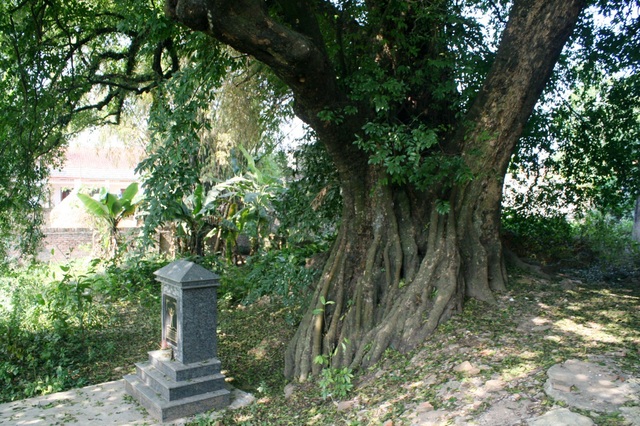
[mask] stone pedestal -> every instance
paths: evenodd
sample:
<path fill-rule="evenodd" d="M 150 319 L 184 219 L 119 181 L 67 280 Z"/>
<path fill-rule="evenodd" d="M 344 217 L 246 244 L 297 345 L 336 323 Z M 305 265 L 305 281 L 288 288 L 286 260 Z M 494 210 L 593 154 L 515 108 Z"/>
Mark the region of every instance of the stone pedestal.
<path fill-rule="evenodd" d="M 126 390 L 148 410 L 150 414 L 161 421 L 167 421 L 196 414 L 213 409 L 225 408 L 230 402 L 230 393 L 225 387 L 225 378 L 220 372 L 220 362 L 217 358 L 217 298 L 216 291 L 219 284 L 218 276 L 191 262 L 181 260 L 172 263 L 156 271 L 157 278 L 162 284 L 162 342 L 168 349 L 149 352 L 149 361 L 136 364 L 136 374 L 124 377 Z"/>

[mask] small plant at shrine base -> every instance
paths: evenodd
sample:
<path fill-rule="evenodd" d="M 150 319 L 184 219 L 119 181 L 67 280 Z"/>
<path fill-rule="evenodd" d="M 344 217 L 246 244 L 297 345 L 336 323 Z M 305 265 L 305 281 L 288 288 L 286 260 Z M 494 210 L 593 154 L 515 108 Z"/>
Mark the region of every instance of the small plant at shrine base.
<path fill-rule="evenodd" d="M 345 338 L 339 346 L 334 349 L 329 355 L 325 354 L 317 355 L 314 359 L 314 363 L 324 367 L 320 375 L 319 384 L 323 399 L 332 398 L 342 399 L 346 397 L 353 387 L 352 381 L 353 377 L 352 369 L 348 367 L 338 368 L 333 367 L 331 362 L 333 358 L 337 353 L 340 347 L 346 351 L 346 345 L 350 342 Z M 324 307 L 336 303 L 332 301 L 326 301 L 324 297 L 320 297 L 320 301 L 323 307 L 314 310 L 315 315 L 320 315 L 324 314 Z"/>

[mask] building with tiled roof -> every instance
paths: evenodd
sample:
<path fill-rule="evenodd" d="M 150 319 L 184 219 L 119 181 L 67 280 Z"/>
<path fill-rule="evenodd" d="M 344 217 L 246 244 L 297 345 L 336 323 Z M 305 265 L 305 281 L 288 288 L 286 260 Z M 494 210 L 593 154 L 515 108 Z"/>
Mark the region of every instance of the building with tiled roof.
<path fill-rule="evenodd" d="M 112 148 L 107 149 L 88 146 L 76 146 L 68 149 L 64 166 L 59 170 L 52 170 L 49 181 L 51 207 L 55 207 L 73 191 L 83 188 L 97 189 L 104 187 L 113 193 L 121 193 L 128 185 L 139 180 L 134 171 L 140 159 L 142 152 L 123 147 L 118 149 Z"/>
<path fill-rule="evenodd" d="M 120 145 L 101 147 L 94 144 L 76 144 L 70 146 L 67 151 L 65 163 L 61 169 L 52 169 L 48 183 L 49 189 L 49 227 L 58 228 L 75 228 L 89 226 L 86 212 L 76 196 L 78 191 L 89 193 L 95 192 L 104 187 L 111 193 L 120 194 L 132 183 L 139 180 L 134 170 L 142 157 L 144 150 Z M 135 226 L 135 224 L 122 223 L 122 227 Z"/>

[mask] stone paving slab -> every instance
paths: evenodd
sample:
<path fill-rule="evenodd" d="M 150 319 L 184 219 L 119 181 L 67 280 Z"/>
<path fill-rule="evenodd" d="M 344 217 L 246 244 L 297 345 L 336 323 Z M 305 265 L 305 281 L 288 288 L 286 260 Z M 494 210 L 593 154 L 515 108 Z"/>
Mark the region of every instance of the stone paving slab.
<path fill-rule="evenodd" d="M 539 417 L 528 421 L 528 426 L 595 426 L 594 422 L 588 417 L 572 412 L 568 409 L 564 408 L 556 408 Z"/>
<path fill-rule="evenodd" d="M 548 379 L 545 385 L 544 389 L 547 394 L 556 400 L 562 401 L 570 406 L 585 410 L 600 412 L 620 412 L 620 407 L 628 403 L 637 404 L 640 400 L 640 390 L 634 381 L 630 381 L 623 377 L 613 373 L 609 367 L 603 366 L 594 363 L 571 359 L 563 363 L 552 366 L 548 371 Z"/>
<path fill-rule="evenodd" d="M 141 406 L 125 393 L 124 380 L 119 380 L 101 384 L 8 403 L 0 404 L 0 425 L 25 425 L 33 426 L 68 425 L 90 425 L 94 426 L 111 425 L 145 425 L 149 426 L 166 425 L 184 425 L 188 419 L 180 419 L 167 423 L 160 423 L 149 415 Z M 233 390 L 231 409 L 246 405 L 254 399 L 251 395 L 238 390 Z"/>

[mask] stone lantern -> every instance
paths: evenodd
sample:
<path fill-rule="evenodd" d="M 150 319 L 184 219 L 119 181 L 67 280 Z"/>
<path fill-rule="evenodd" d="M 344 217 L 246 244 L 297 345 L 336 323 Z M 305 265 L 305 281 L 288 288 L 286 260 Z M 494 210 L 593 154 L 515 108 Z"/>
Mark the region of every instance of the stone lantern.
<path fill-rule="evenodd" d="M 154 272 L 158 281 L 162 283 L 162 335 L 163 349 L 149 352 L 149 361 L 136 364 L 136 374 L 124 376 L 126 390 L 147 409 L 152 416 L 163 422 L 189 416 L 214 409 L 226 407 L 230 402 L 230 393 L 225 386 L 225 379 L 221 372 L 221 364 L 217 357 L 217 288 L 219 284 L 219 277 L 201 266 L 185 260 L 178 260 Z"/>

